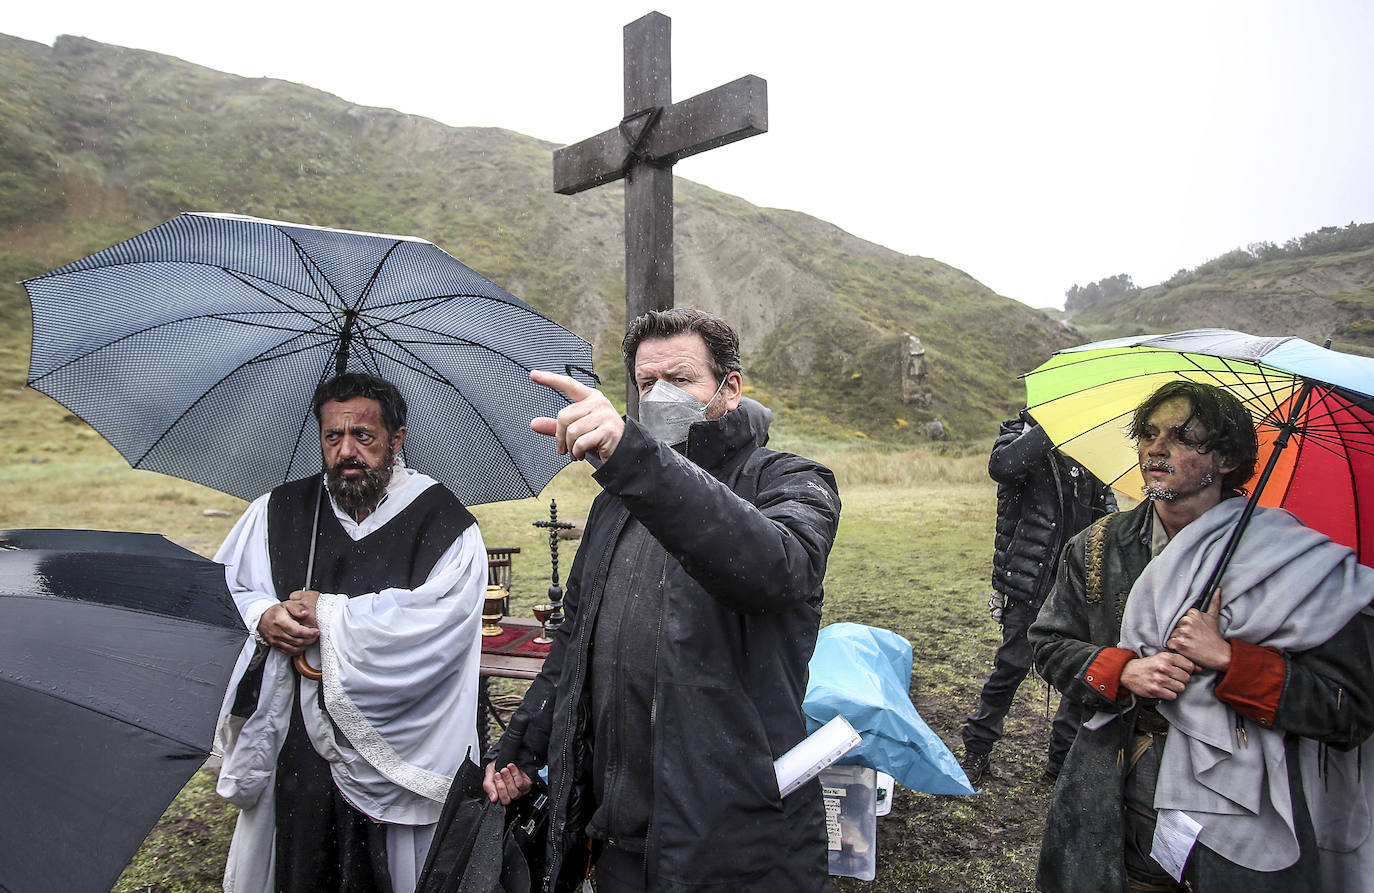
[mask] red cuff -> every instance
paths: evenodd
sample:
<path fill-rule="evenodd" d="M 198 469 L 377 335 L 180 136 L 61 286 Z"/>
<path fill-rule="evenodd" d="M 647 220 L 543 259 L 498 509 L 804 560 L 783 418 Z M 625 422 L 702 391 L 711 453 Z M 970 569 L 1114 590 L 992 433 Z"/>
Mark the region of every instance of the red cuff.
<path fill-rule="evenodd" d="M 1216 696 L 1241 713 L 1254 719 L 1263 726 L 1272 727 L 1286 675 L 1286 662 L 1282 653 L 1274 648 L 1256 645 L 1237 639 L 1227 639 L 1232 647 L 1230 667 L 1214 688 Z"/>
<path fill-rule="evenodd" d="M 1136 654 L 1130 650 L 1114 647 L 1107 647 L 1102 650 L 1084 673 L 1083 682 L 1100 693 L 1104 697 L 1113 701 L 1117 700 L 1122 669 L 1127 662 L 1137 658 Z"/>

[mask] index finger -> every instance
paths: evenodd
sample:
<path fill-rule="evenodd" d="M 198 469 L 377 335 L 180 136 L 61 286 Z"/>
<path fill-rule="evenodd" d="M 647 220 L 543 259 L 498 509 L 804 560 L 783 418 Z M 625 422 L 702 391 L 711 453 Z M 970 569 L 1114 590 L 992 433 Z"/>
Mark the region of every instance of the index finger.
<path fill-rule="evenodd" d="M 593 393 L 593 389 L 583 384 L 572 377 L 542 370 L 535 369 L 530 371 L 530 377 L 535 383 L 547 386 L 561 392 L 573 402 L 580 401 Z"/>

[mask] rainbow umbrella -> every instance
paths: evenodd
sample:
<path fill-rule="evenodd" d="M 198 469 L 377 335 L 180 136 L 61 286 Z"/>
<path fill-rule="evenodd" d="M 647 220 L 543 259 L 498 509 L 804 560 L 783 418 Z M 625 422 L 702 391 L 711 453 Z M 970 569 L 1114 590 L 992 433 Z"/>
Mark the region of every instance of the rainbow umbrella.
<path fill-rule="evenodd" d="M 1120 492 L 1138 499 L 1140 482 L 1135 445 L 1127 436 L 1133 411 L 1148 395 L 1170 379 L 1186 379 L 1225 388 L 1250 409 L 1260 440 L 1259 470 L 1247 488 L 1254 497 L 1237 530 L 1242 530 L 1253 504 L 1285 508 L 1330 538 L 1355 550 L 1361 563 L 1374 567 L 1374 359 L 1332 351 L 1295 337 L 1260 337 L 1225 329 L 1202 329 L 1155 336 L 1141 336 L 1097 342 L 1060 351 L 1025 376 L 1028 410 L 1059 448 Z"/>

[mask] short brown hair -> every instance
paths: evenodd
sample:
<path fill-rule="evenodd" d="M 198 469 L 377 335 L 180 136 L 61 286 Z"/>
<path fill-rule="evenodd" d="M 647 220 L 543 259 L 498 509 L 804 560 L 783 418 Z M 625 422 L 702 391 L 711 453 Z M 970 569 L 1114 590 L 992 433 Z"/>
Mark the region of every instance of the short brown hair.
<path fill-rule="evenodd" d="M 719 383 L 731 372 L 741 372 L 738 336 L 734 329 L 718 317 L 690 308 L 671 308 L 666 310 L 652 310 L 632 321 L 622 342 L 627 374 L 633 378 L 638 347 L 644 340 L 668 338 L 685 333 L 699 334 L 707 346 L 713 373 Z"/>

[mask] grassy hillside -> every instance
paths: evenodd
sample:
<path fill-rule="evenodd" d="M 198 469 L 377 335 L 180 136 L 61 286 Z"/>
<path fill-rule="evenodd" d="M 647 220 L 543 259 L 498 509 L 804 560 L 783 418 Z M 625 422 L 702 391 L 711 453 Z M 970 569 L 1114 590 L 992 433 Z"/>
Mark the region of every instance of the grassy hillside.
<path fill-rule="evenodd" d="M 1330 337 L 1334 349 L 1374 356 L 1374 224 L 1355 225 L 1327 228 L 1293 239 L 1281 248 L 1267 242 L 1227 253 L 1190 270 L 1182 270 L 1164 283 L 1093 304 L 1070 316 L 1074 326 L 1095 339 L 1147 332 L 1166 332 L 1199 327 L 1226 327 L 1263 335 L 1297 335 L 1318 344 Z"/>
<path fill-rule="evenodd" d="M 551 144 L 494 128 L 453 128 L 385 109 L 365 108 L 298 84 L 223 74 L 161 55 L 64 36 L 52 47 L 0 35 L 0 281 L 10 283 L 92 252 L 186 210 L 224 211 L 337 227 L 423 235 L 596 344 L 602 378 L 617 384 L 623 313 L 623 191 L 615 184 L 570 198 L 551 192 Z M 765 209 L 680 179 L 677 191 L 677 303 L 722 313 L 742 330 L 747 375 L 780 409 L 825 429 L 873 439 L 914 440 L 919 422 L 940 418 L 955 437 L 983 436 L 1021 400 L 1015 376 L 1077 338 L 1065 327 L 933 259 L 898 255 L 802 214 Z M 28 312 L 21 288 L 0 287 L 0 372 L 8 383 L 22 382 Z M 934 404 L 920 411 L 900 402 L 903 331 L 921 336 L 927 351 Z"/>

